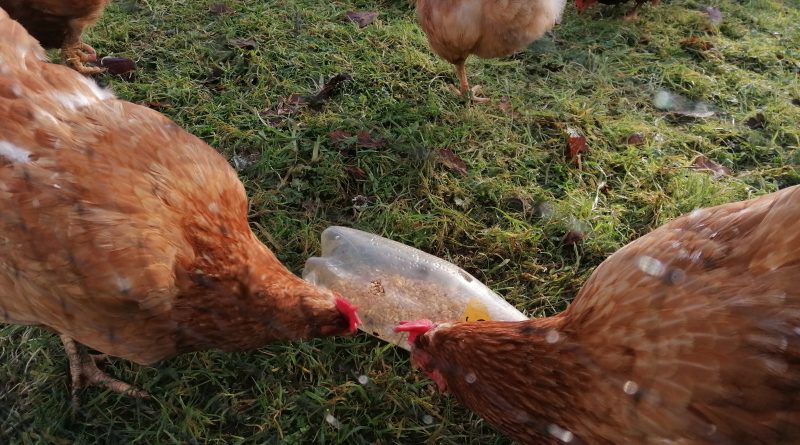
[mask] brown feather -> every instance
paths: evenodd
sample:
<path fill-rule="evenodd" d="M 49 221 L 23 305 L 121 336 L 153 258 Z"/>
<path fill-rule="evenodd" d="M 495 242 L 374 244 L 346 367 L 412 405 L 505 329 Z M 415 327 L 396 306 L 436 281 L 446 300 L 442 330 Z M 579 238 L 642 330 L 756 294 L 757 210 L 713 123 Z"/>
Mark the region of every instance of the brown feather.
<path fill-rule="evenodd" d="M 24 26 L 32 36 L 38 40 L 45 48 L 60 48 L 70 41 L 78 41 L 84 30 L 98 20 L 110 0 L 0 0 L 0 8 L 4 9 L 10 16 Z"/>
<path fill-rule="evenodd" d="M 800 287 L 800 232 L 794 229 L 800 217 L 800 185 L 747 201 L 698 210 L 667 224 L 620 249 L 597 268 L 568 309 L 558 316 L 521 322 L 491 322 L 442 325 L 417 338 L 413 361 L 428 372 L 440 371 L 454 396 L 522 443 L 542 443 L 631 444 L 794 444 L 800 442 Z"/>

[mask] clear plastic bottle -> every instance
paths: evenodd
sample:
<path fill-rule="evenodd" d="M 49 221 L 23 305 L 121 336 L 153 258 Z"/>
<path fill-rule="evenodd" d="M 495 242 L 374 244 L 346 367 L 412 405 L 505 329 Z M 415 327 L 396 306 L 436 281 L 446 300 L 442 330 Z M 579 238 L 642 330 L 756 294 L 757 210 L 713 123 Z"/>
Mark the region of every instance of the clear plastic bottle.
<path fill-rule="evenodd" d="M 363 323 L 362 330 L 406 349 L 410 349 L 405 333 L 393 333 L 393 327 L 402 321 L 426 318 L 438 322 L 492 320 L 516 321 L 528 318 L 464 270 L 449 262 L 403 244 L 369 233 L 345 227 L 333 226 L 322 232 L 322 256 L 308 259 L 303 272 L 303 278 L 312 283 L 339 293 L 357 306 Z"/>

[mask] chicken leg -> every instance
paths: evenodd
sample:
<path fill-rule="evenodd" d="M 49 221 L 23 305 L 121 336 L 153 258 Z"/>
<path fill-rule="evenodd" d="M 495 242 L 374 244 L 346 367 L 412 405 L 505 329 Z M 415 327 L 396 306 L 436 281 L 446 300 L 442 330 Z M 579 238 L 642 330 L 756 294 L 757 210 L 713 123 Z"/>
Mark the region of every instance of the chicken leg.
<path fill-rule="evenodd" d="M 106 68 L 85 66 L 83 62 L 91 62 L 96 61 L 97 57 L 95 50 L 92 47 L 78 39 L 77 41 L 66 43 L 62 48 L 62 55 L 67 65 L 84 75 L 95 75 L 106 71 Z"/>
<path fill-rule="evenodd" d="M 485 97 L 479 97 L 478 95 L 481 90 L 481 85 L 476 85 L 470 88 L 466 72 L 465 61 L 462 62 L 454 64 L 456 69 L 457 74 L 460 84 L 457 93 L 462 96 L 467 97 L 473 102 L 478 103 L 484 103 L 490 101 L 490 99 Z"/>
<path fill-rule="evenodd" d="M 62 55 L 67 65 L 84 75 L 95 75 L 106 71 L 105 68 L 85 66 L 83 62 L 92 62 L 96 61 L 97 57 L 96 51 L 90 46 L 80 39 L 85 28 L 96 20 L 96 16 L 92 15 L 90 16 L 72 20 L 69 22 L 67 34 L 63 42 L 62 48 Z"/>
<path fill-rule="evenodd" d="M 101 386 L 116 392 L 140 398 L 150 398 L 148 393 L 129 384 L 113 378 L 109 376 L 97 367 L 97 363 L 104 361 L 108 357 L 104 354 L 90 356 L 84 347 L 66 335 L 60 335 L 69 363 L 71 378 L 71 390 L 73 409 L 79 407 L 79 390 L 89 386 Z"/>

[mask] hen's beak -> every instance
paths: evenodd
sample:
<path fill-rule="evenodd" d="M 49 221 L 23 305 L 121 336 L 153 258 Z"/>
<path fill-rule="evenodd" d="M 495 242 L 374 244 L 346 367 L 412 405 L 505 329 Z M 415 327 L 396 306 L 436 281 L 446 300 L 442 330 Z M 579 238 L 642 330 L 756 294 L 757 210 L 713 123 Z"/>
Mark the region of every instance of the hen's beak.
<path fill-rule="evenodd" d="M 349 333 L 352 334 L 356 332 L 358 327 L 362 324 L 357 312 L 357 308 L 344 298 L 337 294 L 335 301 L 336 308 L 348 319 L 349 323 Z"/>
<path fill-rule="evenodd" d="M 401 321 L 398 325 L 394 327 L 394 332 L 408 332 L 409 334 L 408 341 L 413 345 L 417 336 L 424 334 L 435 326 L 431 320 L 427 319 L 422 319 L 414 321 Z"/>

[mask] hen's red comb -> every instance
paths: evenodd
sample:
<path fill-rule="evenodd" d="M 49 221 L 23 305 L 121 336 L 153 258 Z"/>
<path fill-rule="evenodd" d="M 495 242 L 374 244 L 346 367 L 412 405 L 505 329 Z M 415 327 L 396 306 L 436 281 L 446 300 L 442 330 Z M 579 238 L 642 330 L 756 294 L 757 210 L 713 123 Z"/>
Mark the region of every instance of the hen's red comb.
<path fill-rule="evenodd" d="M 357 308 L 348 301 L 340 296 L 335 297 L 335 303 L 336 307 L 349 321 L 349 333 L 355 333 L 359 325 L 361 325 L 361 321 L 359 315 L 358 317 Z"/>
<path fill-rule="evenodd" d="M 417 336 L 424 334 L 432 328 L 434 327 L 434 323 L 428 319 L 421 319 L 414 321 L 401 321 L 398 325 L 394 327 L 394 332 L 409 332 L 408 342 L 413 344 Z"/>

